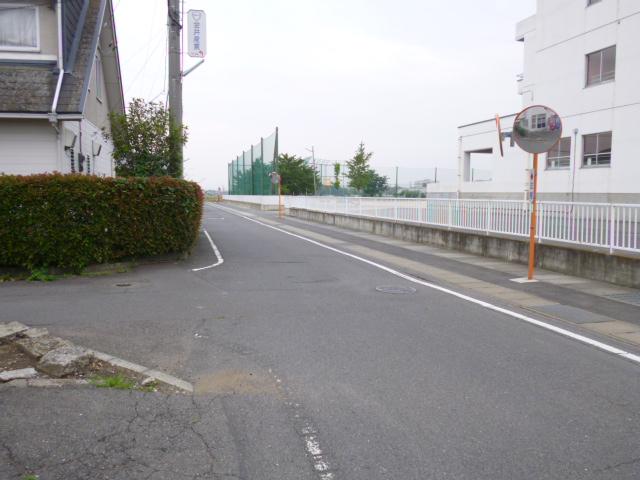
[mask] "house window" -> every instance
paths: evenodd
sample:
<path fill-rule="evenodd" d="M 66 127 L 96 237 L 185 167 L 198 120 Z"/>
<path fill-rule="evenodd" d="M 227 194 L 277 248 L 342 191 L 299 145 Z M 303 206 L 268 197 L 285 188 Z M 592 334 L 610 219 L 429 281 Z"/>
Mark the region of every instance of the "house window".
<path fill-rule="evenodd" d="M 38 10 L 36 6 L 22 5 L 0 5 L 0 50 L 11 51 L 39 51 L 39 29 Z"/>
<path fill-rule="evenodd" d="M 587 68 L 586 86 L 594 85 L 615 79 L 616 46 L 612 46 L 602 50 L 588 54 L 586 58 Z"/>
<path fill-rule="evenodd" d="M 570 164 L 571 142 L 571 137 L 560 138 L 562 139 L 547 153 L 547 169 L 562 169 L 569 168 Z"/>
<path fill-rule="evenodd" d="M 611 163 L 612 137 L 612 132 L 605 132 L 601 133 L 593 134 L 583 136 L 583 158 L 582 167 L 609 166 Z"/>
<path fill-rule="evenodd" d="M 96 93 L 96 98 L 101 101 L 103 97 L 103 74 L 101 60 L 100 56 L 96 54 L 95 61 L 95 71 Z"/>
<path fill-rule="evenodd" d="M 544 114 L 537 114 L 532 116 L 532 128 L 537 129 L 545 129 L 547 124 L 547 119 L 546 114 L 542 113 Z"/>

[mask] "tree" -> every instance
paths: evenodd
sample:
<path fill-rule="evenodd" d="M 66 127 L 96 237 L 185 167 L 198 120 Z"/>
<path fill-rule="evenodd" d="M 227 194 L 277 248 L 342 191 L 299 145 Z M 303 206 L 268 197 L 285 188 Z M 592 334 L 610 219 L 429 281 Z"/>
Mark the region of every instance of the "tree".
<path fill-rule="evenodd" d="M 364 143 L 361 142 L 353 158 L 347 161 L 348 172 L 347 175 L 350 181 L 350 186 L 359 191 L 363 191 L 371 179 L 371 169 L 369 166 L 369 162 L 374 152 L 366 152 Z"/>
<path fill-rule="evenodd" d="M 350 186 L 367 196 L 380 196 L 388 189 L 388 177 L 380 175 L 369 166 L 369 162 L 374 152 L 366 152 L 365 147 L 363 142 L 361 142 L 353 158 L 347 162 L 348 171 L 347 176 L 350 180 Z"/>
<path fill-rule="evenodd" d="M 334 174 L 335 180 L 333 184 L 334 188 L 338 190 L 339 188 L 340 190 L 341 184 L 340 179 L 341 167 L 340 163 L 336 162 L 334 165 Z"/>
<path fill-rule="evenodd" d="M 388 177 L 379 175 L 375 171 L 371 170 L 369 172 L 369 177 L 367 185 L 364 187 L 363 192 L 366 196 L 382 196 L 388 188 Z"/>
<path fill-rule="evenodd" d="M 282 194 L 295 195 L 306 194 L 314 191 L 314 182 L 320 182 L 316 171 L 302 159 L 294 155 L 282 154 L 278 157 L 277 169 L 282 178 Z"/>
<path fill-rule="evenodd" d="M 113 153 L 117 176 L 171 176 L 177 178 L 182 178 L 182 160 L 178 146 L 186 144 L 187 138 L 186 126 L 181 128 L 174 123 L 167 108 L 161 103 L 149 102 L 139 98 L 134 98 L 129 105 L 128 112 L 124 114 L 111 112 L 110 117 L 111 133 L 104 133 L 105 137 L 113 141 L 114 149 Z"/>

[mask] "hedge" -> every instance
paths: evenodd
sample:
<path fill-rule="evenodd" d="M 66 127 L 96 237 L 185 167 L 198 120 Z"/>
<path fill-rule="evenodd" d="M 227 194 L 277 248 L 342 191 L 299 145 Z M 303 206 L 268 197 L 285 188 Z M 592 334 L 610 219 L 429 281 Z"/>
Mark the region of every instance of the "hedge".
<path fill-rule="evenodd" d="M 144 178 L 105 178 L 81 175 L 43 174 L 28 176 L 0 176 L 0 265 L 27 268 L 56 267 L 78 271 L 88 265 L 124 259 L 190 251 L 197 239 L 203 205 L 203 194 L 198 184 L 166 177 Z"/>

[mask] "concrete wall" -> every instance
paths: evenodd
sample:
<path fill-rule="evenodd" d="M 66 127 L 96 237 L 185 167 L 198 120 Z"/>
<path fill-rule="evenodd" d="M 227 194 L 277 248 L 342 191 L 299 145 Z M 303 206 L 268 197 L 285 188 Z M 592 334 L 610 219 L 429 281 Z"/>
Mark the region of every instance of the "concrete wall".
<path fill-rule="evenodd" d="M 291 208 L 288 213 L 292 216 L 321 223 L 335 225 L 339 227 L 387 236 L 417 243 L 421 243 L 524 264 L 528 264 L 528 242 L 508 236 L 488 236 L 470 232 L 454 231 L 405 222 L 399 222 L 318 212 Z M 620 254 L 612 255 L 602 253 L 593 249 L 576 247 L 570 248 L 549 243 L 544 243 L 537 246 L 536 262 L 538 267 L 562 273 L 640 289 L 640 257 Z"/>

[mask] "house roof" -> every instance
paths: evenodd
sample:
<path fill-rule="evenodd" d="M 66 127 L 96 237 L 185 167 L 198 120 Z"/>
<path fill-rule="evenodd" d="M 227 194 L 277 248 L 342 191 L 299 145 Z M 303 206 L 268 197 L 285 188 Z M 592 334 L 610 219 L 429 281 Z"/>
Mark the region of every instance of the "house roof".
<path fill-rule="evenodd" d="M 30 65 L 0 64 L 0 112 L 19 113 L 46 113 L 51 110 L 52 100 L 55 92 L 57 77 L 54 73 L 55 65 L 35 64 Z"/>
<path fill-rule="evenodd" d="M 94 61 L 99 43 L 105 49 L 104 56 L 108 59 L 105 63 L 105 74 L 110 80 L 107 86 L 109 103 L 109 109 L 113 111 L 124 111 L 124 105 L 111 0 L 62 0 L 62 26 L 64 75 L 56 109 L 58 114 L 82 114 Z M 58 65 L 54 62 L 37 62 L 27 63 L 14 61 L 0 63 L 0 112 L 28 114 L 39 114 L 51 112 L 59 73 Z"/>

